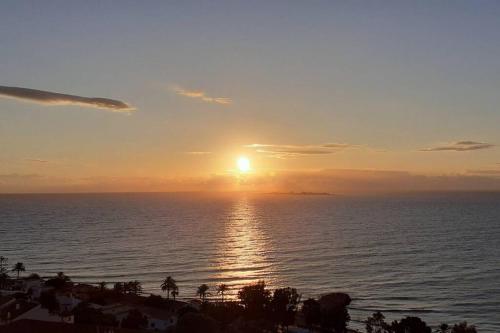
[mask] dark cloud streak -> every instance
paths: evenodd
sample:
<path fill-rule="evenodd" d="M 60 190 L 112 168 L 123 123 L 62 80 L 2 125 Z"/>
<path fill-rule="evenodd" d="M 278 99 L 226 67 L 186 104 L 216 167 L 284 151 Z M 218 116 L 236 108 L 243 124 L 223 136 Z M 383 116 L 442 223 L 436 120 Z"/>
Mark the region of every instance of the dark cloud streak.
<path fill-rule="evenodd" d="M 458 141 L 458 142 L 447 144 L 426 148 L 420 149 L 419 151 L 427 152 L 446 151 L 454 151 L 458 152 L 467 151 L 471 151 L 484 149 L 493 148 L 495 145 L 488 143 L 472 141 Z"/>
<path fill-rule="evenodd" d="M 39 90 L 19 87 L 0 86 L 0 96 L 38 103 L 49 105 L 70 105 L 91 107 L 116 112 L 130 112 L 135 110 L 133 107 L 124 102 L 118 100 L 96 97 L 86 97 L 59 93 Z"/>

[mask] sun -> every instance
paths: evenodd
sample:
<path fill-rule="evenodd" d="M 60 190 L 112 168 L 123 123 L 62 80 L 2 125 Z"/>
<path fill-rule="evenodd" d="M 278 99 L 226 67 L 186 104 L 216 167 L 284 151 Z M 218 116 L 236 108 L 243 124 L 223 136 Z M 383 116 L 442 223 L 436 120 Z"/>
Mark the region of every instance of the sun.
<path fill-rule="evenodd" d="M 237 165 L 240 172 L 245 173 L 250 171 L 251 170 L 250 161 L 247 157 L 243 156 L 242 156 L 237 159 Z"/>

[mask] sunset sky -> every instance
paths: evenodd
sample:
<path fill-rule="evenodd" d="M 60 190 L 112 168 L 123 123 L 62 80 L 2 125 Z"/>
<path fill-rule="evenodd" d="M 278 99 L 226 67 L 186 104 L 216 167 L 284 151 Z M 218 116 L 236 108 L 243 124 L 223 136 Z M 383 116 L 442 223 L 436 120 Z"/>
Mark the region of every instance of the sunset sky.
<path fill-rule="evenodd" d="M 355 192 L 369 190 L 500 190 L 500 3 L 495 1 L 352 1 L 146 1 L 3 1 L 0 5 L 0 192 L 172 191 L 211 190 L 310 191 Z M 251 163 L 250 172 L 239 172 L 236 159 L 245 155 Z"/>

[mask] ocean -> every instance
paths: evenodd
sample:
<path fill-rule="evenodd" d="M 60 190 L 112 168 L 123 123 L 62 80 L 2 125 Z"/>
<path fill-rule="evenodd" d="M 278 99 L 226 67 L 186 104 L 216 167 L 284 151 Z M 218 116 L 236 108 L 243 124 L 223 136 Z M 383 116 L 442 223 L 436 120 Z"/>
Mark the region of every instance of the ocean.
<path fill-rule="evenodd" d="M 351 327 L 362 328 L 361 321 L 378 309 L 390 320 L 415 314 L 431 325 L 465 320 L 477 326 L 480 332 L 500 332 L 500 193 L 450 193 L 362 196 L 254 194 L 152 193 L 148 194 L 78 194 L 0 195 L 0 255 L 8 257 L 10 264 L 24 261 L 28 274 L 33 271 L 47 277 L 62 270 L 76 282 L 119 281 L 140 280 L 146 292 L 161 293 L 160 283 L 168 274 L 177 280 L 181 298 L 194 298 L 197 286 L 203 283 L 210 285 L 215 298 L 215 286 L 222 282 L 230 285 L 233 297 L 242 285 L 264 279 L 270 288 L 289 286 L 297 288 L 303 299 L 335 291 L 346 291 L 354 299 L 349 311 L 352 318 Z"/>

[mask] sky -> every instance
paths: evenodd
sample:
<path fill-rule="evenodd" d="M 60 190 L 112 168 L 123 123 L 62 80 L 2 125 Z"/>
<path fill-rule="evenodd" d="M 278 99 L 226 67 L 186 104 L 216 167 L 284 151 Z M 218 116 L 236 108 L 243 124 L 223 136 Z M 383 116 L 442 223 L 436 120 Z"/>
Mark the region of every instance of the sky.
<path fill-rule="evenodd" d="M 339 192 L 437 190 L 500 190 L 500 39 L 500 2 L 480 1 L 84 1 L 1 1 L 0 12 L 0 192 L 196 191 L 201 190 L 309 191 Z M 250 160 L 251 172 L 240 172 L 235 162 L 242 155 Z"/>

